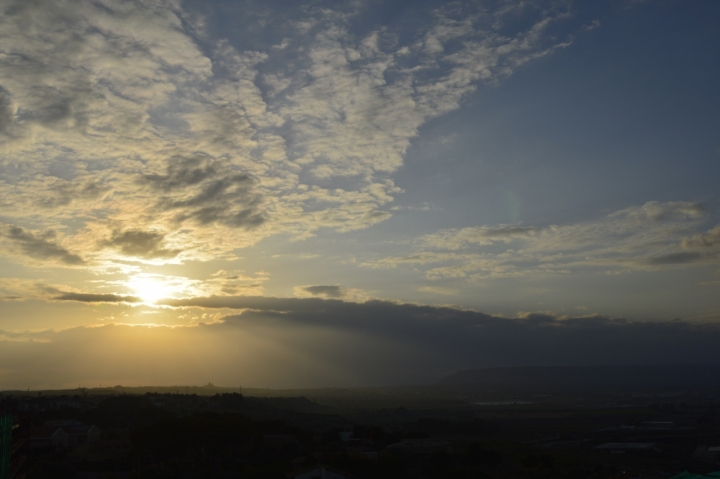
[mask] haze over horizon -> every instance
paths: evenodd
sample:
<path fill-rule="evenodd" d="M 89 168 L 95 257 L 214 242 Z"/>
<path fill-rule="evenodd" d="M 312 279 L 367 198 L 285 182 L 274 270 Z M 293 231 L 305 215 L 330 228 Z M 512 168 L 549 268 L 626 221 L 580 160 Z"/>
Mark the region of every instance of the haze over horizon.
<path fill-rule="evenodd" d="M 720 62 L 720 3 L 711 1 L 645 0 L 578 2 L 569 0 L 387 1 L 0 0 L 0 390 L 109 385 L 221 384 L 279 388 L 430 383 L 461 369 L 495 366 L 560 365 L 720 364 Z"/>

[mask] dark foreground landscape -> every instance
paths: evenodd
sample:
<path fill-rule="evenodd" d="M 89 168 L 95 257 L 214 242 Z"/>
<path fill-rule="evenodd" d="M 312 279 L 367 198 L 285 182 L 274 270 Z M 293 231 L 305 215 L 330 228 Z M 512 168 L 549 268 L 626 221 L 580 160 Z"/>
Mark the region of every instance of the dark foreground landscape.
<path fill-rule="evenodd" d="M 344 478 L 654 478 L 697 477 L 720 470 L 720 366 L 671 366 L 664 367 L 504 368 L 462 371 L 435 385 L 381 388 L 292 390 L 228 389 L 209 384 L 202 387 L 95 388 L 59 391 L 6 391 L 0 394 L 2 421 L 0 478 L 320 478 L 331 479 Z"/>

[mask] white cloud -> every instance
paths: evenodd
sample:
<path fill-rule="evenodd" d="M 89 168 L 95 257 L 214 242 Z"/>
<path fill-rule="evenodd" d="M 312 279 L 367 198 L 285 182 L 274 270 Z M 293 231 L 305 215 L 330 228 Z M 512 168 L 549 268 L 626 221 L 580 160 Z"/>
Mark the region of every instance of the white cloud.
<path fill-rule="evenodd" d="M 317 297 L 325 299 L 342 299 L 346 301 L 363 302 L 370 299 L 370 295 L 366 291 L 356 288 L 350 288 L 337 285 L 310 285 L 308 286 L 298 286 L 294 287 L 294 296 L 300 298 L 308 298 Z"/>
<path fill-rule="evenodd" d="M 705 233 L 694 233 L 705 221 L 706 212 L 702 204 L 689 202 L 649 202 L 641 206 L 627 208 L 597 220 L 568 225 L 550 226 L 544 228 L 514 225 L 485 226 L 443 231 L 425 236 L 419 240 L 417 250 L 409 255 L 365 261 L 362 265 L 377 268 L 405 265 L 434 265 L 424 270 L 427 279 L 466 279 L 475 280 L 490 277 L 507 277 L 546 274 L 562 274 L 582 270 L 614 271 L 637 270 L 712 264 L 720 261 L 718 253 L 718 226 Z"/>
<path fill-rule="evenodd" d="M 445 249 L 457 250 L 468 244 L 487 245 L 497 242 L 509 242 L 515 239 L 531 236 L 537 232 L 537 228 L 517 225 L 501 225 L 494 227 L 473 227 L 456 230 L 444 231 L 439 233 L 426 236 L 425 241 L 428 246 Z"/>
<path fill-rule="evenodd" d="M 61 232 L 64 239 L 81 249 L 89 264 L 102 264 L 130 250 L 117 242 L 126 231 L 163 235 L 154 248 L 138 256 L 158 263 L 233 257 L 232 250 L 253 244 L 269 235 L 284 232 L 302 239 L 325 227 L 344 232 L 364 228 L 391 217 L 389 205 L 400 191 L 392 179 L 420 125 L 459 106 L 461 98 L 480 84 L 509 74 L 515 67 L 553 47 L 542 35 L 557 13 L 537 11 L 531 27 L 514 35 L 500 34 L 486 26 L 496 15 L 469 6 L 436 11 L 433 24 L 406 45 L 399 45 L 395 33 L 382 28 L 357 38 L 348 26 L 348 14 L 326 10 L 305 10 L 307 18 L 291 20 L 306 36 L 285 36 L 266 51 L 245 50 L 222 38 L 210 39 L 204 19 L 172 2 L 101 0 L 10 2 L 0 23 L 0 135 L 0 206 L 17 227 Z M 183 164 L 202 157 L 202 165 L 183 169 L 182 174 L 208 173 L 199 180 L 188 177 L 169 188 L 152 187 L 147 178 L 165 178 L 182 169 Z M 220 176 L 245 180 L 223 184 Z"/>

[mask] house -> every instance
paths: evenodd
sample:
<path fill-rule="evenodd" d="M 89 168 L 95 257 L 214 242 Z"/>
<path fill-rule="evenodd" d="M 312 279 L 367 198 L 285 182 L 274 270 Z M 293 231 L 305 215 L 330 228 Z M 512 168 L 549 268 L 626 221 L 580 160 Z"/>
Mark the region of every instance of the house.
<path fill-rule="evenodd" d="M 55 426 L 43 426 L 32 429 L 28 438 L 28 444 L 31 449 L 50 448 L 56 450 L 68 446 L 68 441 L 69 437 L 67 433 L 63 428 Z"/>
<path fill-rule="evenodd" d="M 99 440 L 102 432 L 99 428 L 94 425 L 85 425 L 78 421 L 74 420 L 48 420 L 43 425 L 47 427 L 60 427 L 67 433 L 68 437 L 67 446 L 73 446 L 90 442 L 95 442 Z"/>
<path fill-rule="evenodd" d="M 73 425 L 73 426 L 62 428 L 65 429 L 68 435 L 68 445 L 72 446 L 85 443 L 96 442 L 99 440 L 102 432 L 99 428 L 94 425 Z"/>
<path fill-rule="evenodd" d="M 4 414 L 0 413 L 0 477 L 8 477 L 9 475 L 10 459 L 12 447 L 12 434 L 14 423 L 12 414 Z"/>
<path fill-rule="evenodd" d="M 693 457 L 697 459 L 709 462 L 715 462 L 720 456 L 720 446 L 715 445 L 713 446 L 701 445 L 694 451 Z"/>

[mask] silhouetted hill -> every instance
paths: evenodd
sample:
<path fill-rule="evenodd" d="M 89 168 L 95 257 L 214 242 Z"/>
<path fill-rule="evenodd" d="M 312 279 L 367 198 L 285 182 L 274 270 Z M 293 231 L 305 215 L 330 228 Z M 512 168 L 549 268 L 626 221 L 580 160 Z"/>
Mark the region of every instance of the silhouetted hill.
<path fill-rule="evenodd" d="M 617 390 L 628 391 L 646 391 L 689 389 L 709 389 L 720 388 L 720 365 L 648 365 L 644 366 L 561 366 L 539 367 L 506 367 L 462 370 L 442 380 L 441 384 L 445 386 L 480 387 L 484 389 L 492 389 L 523 392 L 568 392 Z"/>

